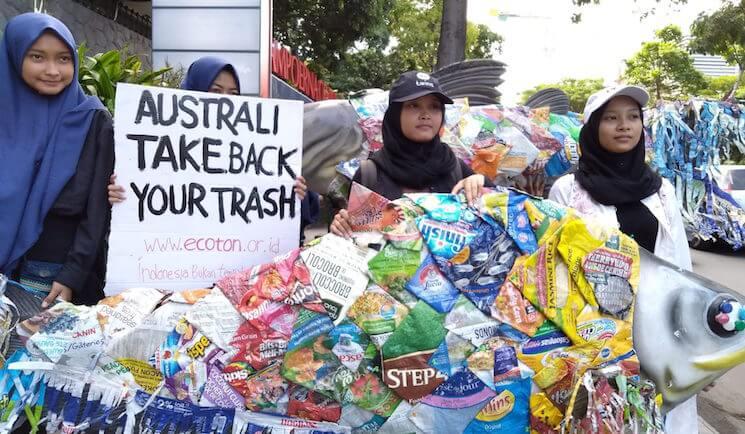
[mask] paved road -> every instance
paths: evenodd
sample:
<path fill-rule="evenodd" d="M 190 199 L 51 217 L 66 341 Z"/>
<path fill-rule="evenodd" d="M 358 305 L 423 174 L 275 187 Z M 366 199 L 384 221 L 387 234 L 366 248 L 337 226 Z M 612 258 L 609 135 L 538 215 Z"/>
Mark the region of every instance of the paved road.
<path fill-rule="evenodd" d="M 724 434 L 745 433 L 745 365 L 740 365 L 727 373 L 717 381 L 716 386 L 708 392 L 700 393 L 698 399 L 700 422 L 699 426 L 701 434 L 717 433 Z M 745 252 L 733 253 L 724 251 L 706 252 L 691 250 L 694 270 L 697 273 L 720 283 L 745 296 Z"/>

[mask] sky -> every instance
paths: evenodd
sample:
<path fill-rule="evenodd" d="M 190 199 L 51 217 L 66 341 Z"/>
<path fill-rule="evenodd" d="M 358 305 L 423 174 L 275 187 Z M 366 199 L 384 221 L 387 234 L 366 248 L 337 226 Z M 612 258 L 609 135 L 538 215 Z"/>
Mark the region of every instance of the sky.
<path fill-rule="evenodd" d="M 507 71 L 503 77 L 505 82 L 497 88 L 502 92 L 502 103 L 508 105 L 517 103 L 521 92 L 542 83 L 556 82 L 564 78 L 603 78 L 607 84 L 615 83 L 624 71 L 624 61 L 638 51 L 642 43 L 654 39 L 654 31 L 669 24 L 678 24 L 686 36 L 689 32 L 690 25 L 701 12 L 711 12 L 719 7 L 721 0 L 689 0 L 686 5 L 671 6 L 664 0 L 659 4 L 652 0 L 602 0 L 600 5 L 590 5 L 579 8 L 574 7 L 571 0 L 468 0 L 468 21 L 485 24 L 504 37 L 503 51 L 494 58 L 507 63 Z M 578 11 L 582 13 L 582 21 L 576 25 L 571 22 L 571 16 Z M 642 13 L 656 7 L 656 13 L 640 21 Z M 518 16 L 501 18 L 497 14 Z"/>

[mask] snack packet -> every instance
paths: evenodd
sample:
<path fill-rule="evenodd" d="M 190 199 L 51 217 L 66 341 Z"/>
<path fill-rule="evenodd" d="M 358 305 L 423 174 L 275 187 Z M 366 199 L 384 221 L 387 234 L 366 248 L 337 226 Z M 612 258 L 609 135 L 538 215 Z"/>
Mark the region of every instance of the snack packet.
<path fill-rule="evenodd" d="M 313 391 L 297 385 L 291 385 L 289 393 L 288 416 L 295 417 L 305 420 L 324 422 L 338 422 L 341 416 L 341 407 L 339 403 L 325 396 Z"/>
<path fill-rule="evenodd" d="M 384 228 L 396 223 L 398 219 L 398 212 L 391 205 L 389 200 L 364 186 L 355 182 L 352 185 L 349 197 L 349 204 L 347 210 L 349 214 L 351 228 L 355 232 L 382 231 Z"/>
<path fill-rule="evenodd" d="M 186 315 L 187 321 L 195 326 L 219 347 L 229 353 L 233 350 L 230 344 L 231 340 L 244 320 L 244 319 L 227 298 L 223 294 L 219 288 L 213 288 L 211 292 L 206 296 L 200 299 Z"/>
<path fill-rule="evenodd" d="M 388 243 L 382 251 L 368 261 L 368 270 L 374 282 L 386 290 L 389 294 L 411 309 L 418 302 L 415 297 L 404 288 L 406 284 L 416 272 L 421 262 L 420 258 L 421 254 L 419 251 L 398 248 Z"/>
<path fill-rule="evenodd" d="M 352 433 L 358 434 L 365 433 L 378 433 L 386 420 L 385 418 L 360 408 L 352 404 L 349 404 L 342 407 L 341 417 L 338 423 L 342 426 L 350 428 Z"/>
<path fill-rule="evenodd" d="M 237 331 L 230 344 L 235 350 L 235 355 L 230 362 L 242 362 L 247 363 L 255 369 L 260 370 L 275 362 L 283 359 L 292 331 L 292 323 L 284 320 L 284 315 L 278 321 L 260 329 L 255 327 L 248 321 L 244 322 Z M 292 313 L 294 323 L 294 317 L 297 313 L 291 306 L 284 307 Z"/>
<path fill-rule="evenodd" d="M 425 396 L 442 383 L 444 376 L 427 364 L 430 358 L 445 337 L 446 331 L 442 325 L 443 321 L 443 315 L 439 314 L 423 302 L 418 302 L 401 324 L 382 347 L 383 363 L 383 381 L 402 398 L 411 401 L 415 401 Z"/>
<path fill-rule="evenodd" d="M 288 395 L 287 395 L 289 384 L 281 375 L 279 363 L 275 363 L 264 369 L 257 372 L 246 380 L 244 397 L 246 398 L 245 403 L 247 409 L 256 412 L 268 412 L 278 414 L 286 414 L 288 405 Z"/>
<path fill-rule="evenodd" d="M 545 321 L 545 317 L 525 298 L 520 290 L 525 285 L 521 278 L 525 277 L 519 271 L 527 257 L 521 257 L 516 259 L 515 264 L 506 279 L 499 291 L 499 293 L 491 307 L 491 316 L 499 321 L 507 324 L 525 334 L 529 336 L 534 336 L 537 330 Z"/>
<path fill-rule="evenodd" d="M 433 391 L 431 395 L 426 396 L 414 406 L 410 413 L 410 418 L 418 428 L 425 432 L 463 432 L 485 404 L 495 396 L 495 392 L 489 388 L 469 370 L 464 370 L 455 373 Z"/>
<path fill-rule="evenodd" d="M 400 324 L 409 313 L 409 309 L 386 292 L 376 285 L 371 285 L 355 302 L 351 307 L 347 314 L 350 319 L 369 335 L 378 347 L 382 347 L 385 341 Z"/>
<path fill-rule="evenodd" d="M 51 308 L 52 314 L 51 320 L 41 327 L 41 329 L 30 338 L 30 342 L 50 360 L 55 363 L 80 366 L 88 366 L 92 368 L 95 363 L 95 356 L 104 350 L 106 340 L 98 320 L 96 309 L 85 306 L 76 306 L 66 302 L 56 304 Z"/>
<path fill-rule="evenodd" d="M 466 369 L 467 365 L 467 359 L 475 348 L 471 342 L 450 331 L 435 352 L 429 362 L 429 365 L 436 369 L 447 377 L 451 376 L 456 372 Z"/>
<path fill-rule="evenodd" d="M 114 296 L 105 298 L 98 303 L 95 307 L 103 333 L 107 339 L 111 340 L 137 327 L 155 308 L 166 295 L 162 291 L 152 288 L 137 288 L 128 290 Z"/>
<path fill-rule="evenodd" d="M 525 209 L 525 203 L 529 196 L 523 194 L 519 194 L 512 190 L 502 192 L 496 192 L 483 195 L 481 200 L 483 204 L 484 211 L 505 228 L 512 239 L 517 245 L 523 253 L 531 254 L 537 250 L 537 241 L 532 229 L 528 215 Z"/>
<path fill-rule="evenodd" d="M 366 273 L 367 251 L 356 246 L 350 241 L 332 234 L 327 234 L 322 238 L 320 243 L 303 251 L 301 255 L 310 272 L 313 285 L 317 288 L 326 311 L 333 321 L 337 324 L 346 318 L 348 309 L 367 287 L 369 279 Z"/>

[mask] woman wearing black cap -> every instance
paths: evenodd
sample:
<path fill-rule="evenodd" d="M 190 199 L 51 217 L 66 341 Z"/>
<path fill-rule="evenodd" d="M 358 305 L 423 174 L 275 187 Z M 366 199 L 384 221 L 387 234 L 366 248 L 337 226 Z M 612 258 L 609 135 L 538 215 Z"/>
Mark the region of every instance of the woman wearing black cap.
<path fill-rule="evenodd" d="M 584 111 L 585 124 L 580 132 L 580 144 L 581 156 L 576 174 L 565 176 L 556 181 L 549 194 L 549 199 L 573 208 L 583 215 L 590 216 L 617 227 L 623 232 L 633 237 L 640 246 L 683 269 L 692 270 L 690 254 L 674 187 L 650 168 L 645 161 L 642 107 L 648 102 L 649 96 L 644 89 L 634 86 L 618 86 L 604 89 L 590 96 Z M 680 434 L 695 434 L 699 430 L 695 395 L 666 415 L 665 432 Z"/>
<path fill-rule="evenodd" d="M 422 192 L 455 193 L 463 189 L 470 203 L 481 194 L 485 179 L 482 175 L 474 174 L 470 167 L 456 157 L 449 147 L 440 141 L 439 133 L 444 123 L 445 105 L 454 103 L 441 90 L 437 79 L 423 72 L 410 71 L 401 75 L 394 84 L 389 95 L 389 105 L 383 119 L 383 148 L 362 164 L 353 180 L 390 200 L 398 199 L 405 193 Z M 330 227 L 332 233 L 348 237 L 352 234 L 347 211 L 342 209 L 336 216 Z"/>

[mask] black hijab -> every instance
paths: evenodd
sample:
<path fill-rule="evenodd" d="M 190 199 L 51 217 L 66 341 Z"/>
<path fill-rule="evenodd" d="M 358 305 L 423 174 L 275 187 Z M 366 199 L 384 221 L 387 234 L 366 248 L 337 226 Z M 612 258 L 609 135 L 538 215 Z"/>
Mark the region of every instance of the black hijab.
<path fill-rule="evenodd" d="M 400 119 L 403 103 L 395 102 L 390 104 L 384 115 L 382 131 L 383 141 L 383 148 L 370 157 L 379 169 L 384 172 L 399 185 L 415 189 L 422 189 L 430 186 L 438 180 L 449 175 L 458 163 L 457 158 L 449 147 L 441 142 L 438 133 L 430 142 L 422 143 L 414 142 L 405 137 L 401 129 Z M 443 124 L 444 122 L 444 106 L 443 108 Z"/>
<path fill-rule="evenodd" d="M 641 200 L 659 191 L 662 182 L 661 177 L 648 166 L 645 161 L 644 130 L 642 129 L 640 140 L 632 150 L 624 153 L 614 153 L 606 150 L 599 144 L 599 128 L 602 117 L 607 107 L 607 103 L 594 112 L 580 131 L 580 141 L 581 156 L 575 178 L 594 200 L 604 205 L 615 206 L 621 231 L 631 236 L 643 247 L 650 251 L 654 251 L 659 223 L 647 207 L 642 204 Z M 640 113 L 643 113 L 640 105 Z"/>

